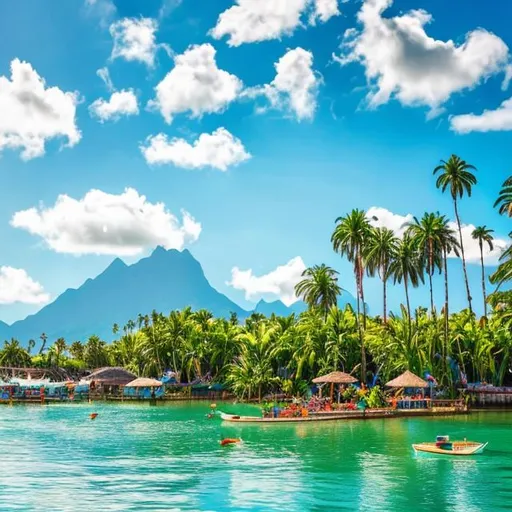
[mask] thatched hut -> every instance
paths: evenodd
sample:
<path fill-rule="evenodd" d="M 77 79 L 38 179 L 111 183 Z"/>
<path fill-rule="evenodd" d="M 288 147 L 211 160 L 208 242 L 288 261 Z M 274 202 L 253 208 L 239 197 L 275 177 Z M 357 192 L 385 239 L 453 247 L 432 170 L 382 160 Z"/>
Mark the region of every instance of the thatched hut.
<path fill-rule="evenodd" d="M 313 383 L 318 384 L 330 384 L 330 397 L 332 402 L 334 391 L 334 385 L 337 384 L 338 386 L 343 385 L 352 384 L 358 382 L 358 379 L 344 372 L 339 371 L 335 371 L 326 375 L 318 377 L 313 379 Z"/>
<path fill-rule="evenodd" d="M 428 388 L 429 384 L 424 380 L 419 377 L 408 370 L 407 370 L 398 377 L 386 383 L 386 387 L 399 388 Z"/>
<path fill-rule="evenodd" d="M 134 380 L 126 384 L 125 387 L 142 388 L 147 388 L 160 387 L 162 386 L 162 382 L 155 379 L 149 378 L 145 378 L 141 377 Z"/>
<path fill-rule="evenodd" d="M 119 386 L 124 386 L 135 379 L 137 378 L 133 373 L 121 367 L 104 367 L 96 370 L 83 379 L 90 383 L 90 391 L 94 393 L 107 394 L 116 394 L 119 390 Z"/>

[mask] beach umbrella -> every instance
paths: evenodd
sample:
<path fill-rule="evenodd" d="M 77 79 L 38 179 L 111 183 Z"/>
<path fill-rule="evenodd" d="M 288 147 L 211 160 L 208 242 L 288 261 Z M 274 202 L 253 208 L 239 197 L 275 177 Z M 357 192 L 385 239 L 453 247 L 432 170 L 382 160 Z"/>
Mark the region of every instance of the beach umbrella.
<path fill-rule="evenodd" d="M 428 388 L 429 384 L 424 380 L 419 377 L 408 370 L 402 374 L 398 377 L 386 383 L 386 387 L 399 388 Z"/>
<path fill-rule="evenodd" d="M 331 384 L 330 396 L 332 401 L 334 389 L 334 384 L 352 384 L 359 381 L 358 379 L 347 373 L 339 371 L 335 371 L 326 375 L 318 377 L 313 379 L 313 383 L 318 384 L 324 384 L 326 383 Z"/>

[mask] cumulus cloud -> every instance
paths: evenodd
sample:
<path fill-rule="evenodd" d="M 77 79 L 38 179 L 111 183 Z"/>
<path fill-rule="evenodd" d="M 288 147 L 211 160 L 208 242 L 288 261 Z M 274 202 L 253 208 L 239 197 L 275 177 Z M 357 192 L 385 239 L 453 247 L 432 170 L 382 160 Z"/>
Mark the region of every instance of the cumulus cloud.
<path fill-rule="evenodd" d="M 155 136 L 150 136 L 141 148 L 142 153 L 149 164 L 172 164 L 176 166 L 191 169 L 210 167 L 225 171 L 229 168 L 249 159 L 251 156 L 246 150 L 240 139 L 236 138 L 227 130 L 222 127 L 210 134 L 204 132 L 191 144 L 182 138 L 174 138 L 169 140 L 165 134 L 161 133 Z"/>
<path fill-rule="evenodd" d="M 268 100 L 271 107 L 287 111 L 300 120 L 313 118 L 316 109 L 318 89 L 322 79 L 316 75 L 312 68 L 313 64 L 313 54 L 299 47 L 289 51 L 275 63 L 276 75 L 272 83 L 250 88 L 243 92 L 242 96 L 249 97 L 265 96 Z"/>
<path fill-rule="evenodd" d="M 156 20 L 149 18 L 124 18 L 117 21 L 110 26 L 110 33 L 113 39 L 113 47 L 111 59 L 122 58 L 128 61 L 138 61 L 144 63 L 150 67 L 154 66 L 155 55 L 158 47 L 156 43 L 156 32 L 158 29 L 158 24 Z"/>
<path fill-rule="evenodd" d="M 413 222 L 414 219 L 412 214 L 408 214 L 404 216 L 394 213 L 382 207 L 370 207 L 367 211 L 366 215 L 370 222 L 374 227 L 382 227 L 393 230 L 397 236 L 401 238 L 406 230 L 409 223 Z"/>
<path fill-rule="evenodd" d="M 426 33 L 425 26 L 432 21 L 432 16 L 424 10 L 418 9 L 390 18 L 383 17 L 383 12 L 392 5 L 393 0 L 365 0 L 357 17 L 362 27 L 360 31 L 350 29 L 346 31 L 340 56 L 333 57 L 343 65 L 352 62 L 359 62 L 364 66 L 370 89 L 368 100 L 372 108 L 389 101 L 394 96 L 405 106 L 427 105 L 435 113 L 440 113 L 440 107 L 453 93 L 473 87 L 492 75 L 506 70 L 509 57 L 508 47 L 499 37 L 481 28 L 468 32 L 463 43 L 458 45 L 451 40 L 445 41 L 434 39 Z"/>
<path fill-rule="evenodd" d="M 109 100 L 105 100 L 102 98 L 97 99 L 89 106 L 89 110 L 92 117 L 96 117 L 100 122 L 104 122 L 110 120 L 116 121 L 123 116 L 137 115 L 139 112 L 137 98 L 132 88 L 127 90 L 122 90 L 117 92 L 113 92 Z"/>
<path fill-rule="evenodd" d="M 481 114 L 465 114 L 450 117 L 450 126 L 453 131 L 463 134 L 471 132 L 506 131 L 512 130 L 512 97 L 503 102 L 496 110 L 486 110 Z"/>
<path fill-rule="evenodd" d="M 376 227 L 385 227 L 394 231 L 397 236 L 401 238 L 406 231 L 408 223 L 413 222 L 414 219 L 412 214 L 402 215 L 394 213 L 382 207 L 370 207 L 367 212 L 367 217 L 372 225 Z M 475 225 L 471 224 L 462 224 L 462 236 L 464 247 L 466 260 L 470 263 L 480 263 L 480 249 L 478 241 L 472 238 L 472 234 L 475 229 Z M 497 237 L 493 240 L 494 249 L 491 251 L 487 245 L 484 245 L 484 263 L 487 265 L 496 265 L 502 253 L 509 245 L 508 240 Z M 459 236 L 457 224 L 451 220 L 448 225 L 456 233 L 457 241 Z M 453 252 L 448 255 L 451 258 L 458 258 Z"/>
<path fill-rule="evenodd" d="M 190 112 L 192 117 L 199 117 L 206 113 L 215 113 L 222 112 L 238 95 L 242 88 L 242 81 L 234 75 L 218 68 L 215 57 L 217 51 L 209 44 L 190 46 L 184 53 L 175 57 L 175 66 L 155 88 L 156 98 L 147 105 L 151 108 L 159 110 L 167 123 L 171 123 L 177 113 Z"/>
<path fill-rule="evenodd" d="M 79 142 L 81 135 L 76 124 L 76 106 L 78 102 L 78 94 L 74 92 L 65 92 L 57 87 L 46 87 L 45 81 L 32 67 L 30 63 L 14 59 L 11 63 L 11 77 L 0 76 L 0 152 L 7 148 L 21 150 L 21 158 L 27 160 L 44 155 L 46 141 L 51 139 L 64 137 L 68 140 L 66 146 L 71 147 Z"/>
<path fill-rule="evenodd" d="M 274 39 L 279 39 L 283 36 L 291 35 L 297 27 L 303 26 L 307 23 L 314 25 L 318 19 L 323 23 L 339 13 L 337 0 L 236 0 L 236 4 L 220 14 L 216 26 L 209 32 L 216 40 L 228 35 L 228 45 L 233 46 L 238 46 L 242 44 Z M 306 16 L 306 21 L 300 21 Z"/>
<path fill-rule="evenodd" d="M 245 299 L 254 301 L 267 297 L 280 299 L 284 304 L 288 306 L 297 301 L 298 297 L 295 294 L 295 286 L 302 278 L 302 273 L 306 267 L 301 257 L 297 256 L 283 265 L 279 266 L 270 272 L 266 274 L 259 276 L 254 275 L 252 269 L 244 270 L 234 267 L 231 272 L 231 281 L 227 282 L 226 284 L 238 290 L 245 291 Z"/>
<path fill-rule="evenodd" d="M 41 237 L 48 247 L 58 253 L 83 254 L 134 255 L 141 253 L 145 249 L 160 245 L 168 249 L 172 248 L 181 249 L 186 245 L 197 240 L 201 231 L 201 225 L 187 212 L 182 209 L 182 222 L 170 212 L 163 203 L 152 203 L 132 188 L 126 188 L 122 194 L 110 194 L 99 190 L 91 189 L 82 199 L 75 199 L 65 194 L 59 195 L 55 204 L 50 207 L 39 206 L 16 212 L 9 223 L 14 227 L 23 229 L 34 235 Z"/>
<path fill-rule="evenodd" d="M 0 266 L 0 304 L 26 303 L 27 304 L 41 304 L 49 301 L 49 295 L 44 290 L 42 285 L 31 278 L 24 269 L 15 268 L 8 266 Z"/>

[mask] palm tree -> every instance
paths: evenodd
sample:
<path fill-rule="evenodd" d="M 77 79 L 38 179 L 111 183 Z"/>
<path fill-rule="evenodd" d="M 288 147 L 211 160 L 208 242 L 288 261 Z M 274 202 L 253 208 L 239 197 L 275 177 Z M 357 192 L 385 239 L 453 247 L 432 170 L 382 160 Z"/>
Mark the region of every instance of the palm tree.
<path fill-rule="evenodd" d="M 505 282 L 512 280 L 512 243 L 502 254 L 500 257 L 500 264 L 497 269 L 490 277 L 490 283 L 497 285 L 496 290 Z M 512 240 L 512 231 L 509 236 Z"/>
<path fill-rule="evenodd" d="M 498 197 L 494 204 L 494 208 L 499 206 L 499 213 L 502 215 L 508 215 L 508 217 L 512 217 L 512 176 L 507 178 L 503 184 Z"/>
<path fill-rule="evenodd" d="M 28 348 L 27 350 L 29 354 L 30 354 L 33 348 L 35 347 L 36 343 L 34 339 L 29 339 L 28 344 Z"/>
<path fill-rule="evenodd" d="M 119 331 L 119 325 L 116 323 L 114 323 L 112 329 L 113 334 L 116 335 Z"/>
<path fill-rule="evenodd" d="M 41 341 L 42 339 L 42 343 L 41 347 L 39 351 L 39 355 L 41 355 L 43 352 L 44 351 L 47 339 L 47 335 L 43 332 L 40 336 Z"/>
<path fill-rule="evenodd" d="M 448 274 L 448 266 L 447 262 L 449 253 L 453 253 L 457 256 L 459 256 L 459 243 L 457 239 L 456 234 L 450 226 L 450 222 L 445 216 L 441 216 L 439 220 L 440 224 L 439 241 L 442 253 L 444 276 L 445 299 L 444 310 L 445 338 L 445 347 L 448 341 L 448 333 L 449 327 L 448 323 L 449 317 L 449 297 Z"/>
<path fill-rule="evenodd" d="M 82 361 L 84 360 L 84 347 L 83 343 L 79 341 L 76 341 L 71 344 L 69 351 L 73 358 Z"/>
<path fill-rule="evenodd" d="M 360 324 L 360 303 L 362 300 L 363 310 L 363 328 L 366 329 L 366 306 L 364 298 L 363 278 L 364 272 L 364 262 L 363 257 L 366 245 L 369 239 L 371 232 L 371 226 L 365 212 L 362 210 L 356 209 L 347 215 L 336 219 L 336 226 L 331 238 L 334 250 L 341 255 L 345 255 L 349 261 L 353 263 L 357 292 L 357 308 L 359 327 L 361 346 L 361 367 L 362 381 L 366 383 L 366 356 L 363 337 Z"/>
<path fill-rule="evenodd" d="M 433 294 L 432 277 L 437 268 L 441 272 L 442 249 L 440 243 L 440 235 L 443 229 L 443 224 L 439 213 L 425 213 L 420 221 L 414 216 L 414 222 L 408 224 L 408 230 L 417 246 L 421 256 L 426 271 L 429 278 L 430 301 L 431 307 L 431 314 L 433 317 L 435 309 Z"/>
<path fill-rule="evenodd" d="M 416 243 L 409 233 L 405 233 L 398 245 L 398 249 L 394 260 L 390 266 L 389 272 L 393 277 L 394 283 L 404 283 L 409 327 L 409 336 L 412 331 L 411 318 L 411 314 L 409 294 L 409 284 L 416 288 L 420 282 L 424 282 L 422 259 Z"/>
<path fill-rule="evenodd" d="M 3 350 L 0 350 L 0 365 L 4 366 L 19 367 L 24 367 L 29 366 L 31 361 L 29 353 L 21 346 L 18 340 L 12 338 L 10 342 L 5 340 Z"/>
<path fill-rule="evenodd" d="M 330 308 L 337 304 L 337 296 L 341 293 L 341 289 L 338 285 L 338 272 L 330 267 L 323 264 L 305 269 L 302 274 L 303 280 L 298 283 L 295 287 L 295 292 L 297 296 L 301 297 L 306 304 L 311 308 L 318 307 L 323 313 L 325 319 Z"/>
<path fill-rule="evenodd" d="M 459 233 L 459 239 L 463 269 L 468 301 L 469 310 L 472 314 L 472 301 L 467 274 L 461 223 L 458 210 L 458 199 L 462 199 L 465 193 L 470 197 L 472 190 L 472 186 L 477 184 L 477 178 L 469 171 L 477 169 L 473 165 L 469 164 L 456 155 L 451 155 L 448 161 L 442 160 L 440 165 L 433 170 L 434 175 L 440 173 L 436 182 L 436 187 L 441 189 L 443 193 L 449 188 L 454 204 L 455 215 Z"/>
<path fill-rule="evenodd" d="M 383 320 L 386 325 L 387 321 L 387 280 L 389 276 L 389 267 L 395 256 L 398 246 L 398 240 L 392 230 L 380 227 L 382 228 L 372 228 L 370 234 L 365 252 L 365 259 L 369 274 L 373 276 L 377 273 L 382 281 L 383 285 Z"/>
<path fill-rule="evenodd" d="M 60 360 L 60 356 L 64 353 L 67 348 L 67 346 L 64 338 L 60 337 L 55 341 L 54 345 L 56 353 L 56 364 L 58 367 Z"/>
<path fill-rule="evenodd" d="M 484 316 L 487 317 L 486 287 L 485 282 L 485 269 L 484 264 L 483 251 L 484 243 L 486 243 L 490 251 L 494 250 L 493 239 L 492 233 L 495 231 L 487 228 L 484 224 L 484 226 L 476 227 L 472 233 L 472 237 L 474 240 L 478 240 L 480 251 L 481 262 L 482 280 L 482 285 L 484 308 Z"/>

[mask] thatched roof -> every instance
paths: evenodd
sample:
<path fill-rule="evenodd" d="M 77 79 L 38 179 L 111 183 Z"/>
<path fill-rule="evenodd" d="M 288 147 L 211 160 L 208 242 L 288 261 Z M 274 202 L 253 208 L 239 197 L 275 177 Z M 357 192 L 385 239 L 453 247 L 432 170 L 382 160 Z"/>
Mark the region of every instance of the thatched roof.
<path fill-rule="evenodd" d="M 86 381 L 92 381 L 104 385 L 121 385 L 123 386 L 132 381 L 136 378 L 136 375 L 121 367 L 105 367 L 96 370 L 85 378 Z"/>
<path fill-rule="evenodd" d="M 316 377 L 318 378 L 313 379 L 313 383 L 319 384 L 322 383 L 347 384 L 358 382 L 358 379 L 344 372 L 336 371 L 328 374 L 324 376 Z"/>
<path fill-rule="evenodd" d="M 387 387 L 402 388 L 426 388 L 430 385 L 425 381 L 408 370 L 403 373 L 403 374 L 396 378 L 390 381 L 386 385 Z"/>
<path fill-rule="evenodd" d="M 125 385 L 125 387 L 143 388 L 150 387 L 158 387 L 162 386 L 162 382 L 151 378 L 142 378 L 142 377 L 134 380 Z"/>

